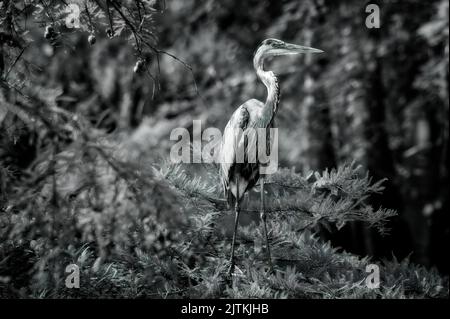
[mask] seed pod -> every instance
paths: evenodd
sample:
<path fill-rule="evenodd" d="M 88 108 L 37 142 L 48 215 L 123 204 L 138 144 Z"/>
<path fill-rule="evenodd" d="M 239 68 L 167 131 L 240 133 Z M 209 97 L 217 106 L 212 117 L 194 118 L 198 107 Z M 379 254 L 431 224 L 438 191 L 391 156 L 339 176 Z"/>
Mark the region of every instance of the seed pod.
<path fill-rule="evenodd" d="M 47 39 L 49 39 L 53 37 L 54 35 L 54 29 L 53 27 L 49 25 L 50 26 L 46 26 L 44 36 Z"/>
<path fill-rule="evenodd" d="M 106 33 L 109 38 L 113 38 L 114 36 L 114 34 L 113 29 L 112 31 L 109 27 L 106 31 Z"/>
<path fill-rule="evenodd" d="M 51 25 L 47 25 L 49 26 L 46 26 L 45 31 L 49 33 L 54 33 L 54 29 Z"/>
<path fill-rule="evenodd" d="M 89 34 L 88 41 L 90 45 L 94 45 L 96 43 L 96 39 L 95 35 L 91 34 L 90 36 Z"/>
<path fill-rule="evenodd" d="M 135 74 L 136 73 L 139 73 L 143 71 L 144 67 L 144 61 L 140 59 L 140 60 L 137 61 L 135 65 L 133 70 Z"/>

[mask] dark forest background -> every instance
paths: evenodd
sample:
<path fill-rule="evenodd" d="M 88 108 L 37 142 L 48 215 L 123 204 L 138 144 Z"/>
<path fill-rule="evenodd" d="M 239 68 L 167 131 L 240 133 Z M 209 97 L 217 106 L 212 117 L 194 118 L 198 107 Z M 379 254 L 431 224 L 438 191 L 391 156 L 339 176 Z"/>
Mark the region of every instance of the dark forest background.
<path fill-rule="evenodd" d="M 44 30 L 51 20 L 50 14 L 26 26 L 27 34 L 10 32 L 7 25 L 7 1 L 0 1 L 2 21 L 0 109 L 0 199 L 6 212 L 12 202 L 40 183 L 31 178 L 40 163 L 52 159 L 55 154 L 74 148 L 73 138 L 60 136 L 50 128 L 57 128 L 62 135 L 73 133 L 68 122 L 58 120 L 44 129 L 34 127 L 29 116 L 22 113 L 32 105 L 52 108 L 76 114 L 86 120 L 90 136 L 101 136 L 111 144 L 120 141 L 128 146 L 126 155 L 132 158 L 166 158 L 174 141 L 169 140 L 170 131 L 178 126 L 192 129 L 192 120 L 202 119 L 204 127 L 216 127 L 222 130 L 235 108 L 250 98 L 265 99 L 265 87 L 257 80 L 252 63 L 253 53 L 261 41 L 269 37 L 322 49 L 325 53 L 313 56 L 280 57 L 269 61 L 265 67 L 279 76 L 281 90 L 281 102 L 276 121 L 279 131 L 279 149 L 280 167 L 291 167 L 305 176 L 311 171 L 322 171 L 354 161 L 369 171 L 374 180 L 387 179 L 383 193 L 370 197 L 369 202 L 374 208 L 383 207 L 396 210 L 398 215 L 389 219 L 389 233 L 383 236 L 365 226 L 363 222 L 351 221 L 338 231 L 335 226 L 318 228 L 317 233 L 324 240 L 329 240 L 332 246 L 360 256 L 373 256 L 375 260 L 410 257 L 411 261 L 427 268 L 437 267 L 441 273 L 448 274 L 449 215 L 448 211 L 449 3 L 445 0 L 423 1 L 379 1 L 381 28 L 368 29 L 365 25 L 367 3 L 363 1 L 290 0 L 276 1 L 216 1 L 172 0 L 155 4 L 147 40 L 160 51 L 140 51 L 131 38 L 107 35 L 108 17 L 99 13 L 91 18 L 107 22 L 79 29 L 65 29 L 59 39 L 45 39 Z M 79 173 L 56 183 L 63 196 L 76 194 L 80 186 Z M 132 72 L 140 58 L 149 72 Z M 91 29 L 95 30 L 96 42 L 91 45 L 87 39 Z M 27 104 L 23 95 L 31 96 L 35 102 Z M 26 1 L 16 3 L 26 11 Z M 194 166 L 189 172 L 200 174 Z M 19 41 L 20 46 L 8 41 Z"/>
<path fill-rule="evenodd" d="M 290 1 L 228 1 L 221 3 L 206 1 L 200 5 L 197 1 L 172 1 L 164 18 L 160 43 L 193 66 L 201 98 L 196 95 L 189 73 L 180 64 L 174 69 L 163 67 L 166 91 L 157 97 L 163 107 L 149 105 L 149 109 L 166 110 L 169 105 L 172 113 L 181 119 L 187 111 L 190 117 L 205 119 L 208 125 L 222 128 L 235 108 L 248 98 L 264 99 L 265 89 L 256 79 L 252 66 L 252 54 L 262 39 L 272 37 L 321 49 L 327 52 L 319 57 L 289 58 L 276 59 L 269 67 L 280 77 L 282 96 L 277 122 L 280 128 L 280 148 L 281 166 L 296 167 L 299 171 L 322 170 L 353 159 L 364 165 L 376 179 L 388 178 L 387 187 L 382 196 L 373 199 L 375 205 L 396 209 L 400 214 L 392 223 L 391 237 L 381 238 L 357 224 L 347 225 L 343 231 L 331 236 L 334 243 L 362 255 L 388 256 L 392 253 L 402 258 L 411 253 L 412 259 L 425 265 L 439 265 L 442 270 L 448 269 L 446 252 L 449 235 L 448 199 L 448 1 L 427 2 L 415 1 L 383 1 L 378 3 L 381 9 L 381 29 L 366 29 L 365 2 Z"/>

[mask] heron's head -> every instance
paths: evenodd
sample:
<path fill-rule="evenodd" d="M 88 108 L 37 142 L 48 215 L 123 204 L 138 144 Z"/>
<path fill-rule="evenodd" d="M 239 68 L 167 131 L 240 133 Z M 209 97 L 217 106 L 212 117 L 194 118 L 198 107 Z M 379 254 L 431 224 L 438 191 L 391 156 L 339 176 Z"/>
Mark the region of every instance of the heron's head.
<path fill-rule="evenodd" d="M 271 56 L 290 55 L 304 53 L 322 53 L 322 50 L 304 46 L 289 43 L 276 39 L 270 38 L 263 41 L 256 51 L 255 55 L 259 55 L 263 59 Z"/>

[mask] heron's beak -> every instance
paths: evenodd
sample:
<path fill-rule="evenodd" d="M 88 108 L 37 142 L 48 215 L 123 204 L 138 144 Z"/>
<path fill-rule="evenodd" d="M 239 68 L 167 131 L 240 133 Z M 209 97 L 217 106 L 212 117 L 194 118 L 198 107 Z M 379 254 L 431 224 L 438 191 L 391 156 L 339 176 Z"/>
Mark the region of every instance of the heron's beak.
<path fill-rule="evenodd" d="M 297 45 L 295 44 L 286 43 L 285 46 L 285 50 L 288 51 L 284 54 L 290 54 L 309 53 L 323 53 L 324 51 L 315 48 Z"/>

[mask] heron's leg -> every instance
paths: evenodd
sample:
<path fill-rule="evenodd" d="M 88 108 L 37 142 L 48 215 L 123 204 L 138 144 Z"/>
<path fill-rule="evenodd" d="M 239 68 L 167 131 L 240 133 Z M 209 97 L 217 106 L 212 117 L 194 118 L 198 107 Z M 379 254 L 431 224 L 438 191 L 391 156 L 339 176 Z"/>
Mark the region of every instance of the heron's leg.
<path fill-rule="evenodd" d="M 261 177 L 260 182 L 261 188 L 260 192 L 261 198 L 261 203 L 260 216 L 263 223 L 264 233 L 266 244 L 267 257 L 270 271 L 273 271 L 273 269 L 271 257 L 270 245 L 269 245 L 267 229 L 266 216 L 264 200 L 264 179 L 265 178 Z"/>
<path fill-rule="evenodd" d="M 239 187 L 239 181 L 237 176 L 236 178 L 236 201 L 234 211 L 235 209 L 235 218 L 233 235 L 231 253 L 230 262 L 230 266 L 228 274 L 231 276 L 234 270 L 234 265 L 235 267 L 234 261 L 235 245 L 237 230 L 240 211 Z"/>

